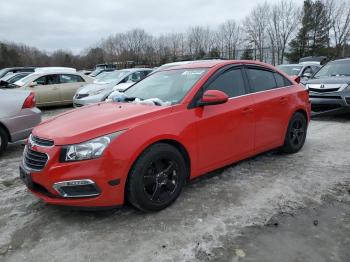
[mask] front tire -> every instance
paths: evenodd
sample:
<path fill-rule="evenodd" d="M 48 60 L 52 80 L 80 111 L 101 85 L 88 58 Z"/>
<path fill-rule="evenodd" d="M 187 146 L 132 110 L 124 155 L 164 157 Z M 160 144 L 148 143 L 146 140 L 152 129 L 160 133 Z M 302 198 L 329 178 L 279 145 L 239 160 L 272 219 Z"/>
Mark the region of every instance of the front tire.
<path fill-rule="evenodd" d="M 303 146 L 304 145 L 307 133 L 307 120 L 304 115 L 298 112 L 296 112 L 292 117 L 289 123 L 286 135 L 284 144 L 282 148 L 282 151 L 286 153 L 295 153 L 299 151 Z"/>
<path fill-rule="evenodd" d="M 5 130 L 1 127 L 0 128 L 0 155 L 6 150 L 8 143 L 8 136 Z"/>
<path fill-rule="evenodd" d="M 184 159 L 180 152 L 174 147 L 168 144 L 162 143 L 157 143 L 146 149 L 140 156 L 130 171 L 127 184 L 127 198 L 132 205 L 141 210 L 146 212 L 155 211 L 159 211 L 171 205 L 177 198 L 181 192 L 187 172 Z"/>

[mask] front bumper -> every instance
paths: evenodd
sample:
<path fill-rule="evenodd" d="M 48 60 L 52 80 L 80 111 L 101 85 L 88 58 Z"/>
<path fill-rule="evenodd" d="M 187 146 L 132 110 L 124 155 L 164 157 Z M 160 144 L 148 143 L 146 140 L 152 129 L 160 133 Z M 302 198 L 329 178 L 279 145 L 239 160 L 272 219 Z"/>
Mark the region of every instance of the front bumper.
<path fill-rule="evenodd" d="M 314 92 L 310 91 L 309 95 L 312 106 L 313 109 L 326 108 L 333 109 L 345 107 L 350 107 L 350 91 L 346 92 L 321 93 Z"/>
<path fill-rule="evenodd" d="M 83 207 L 108 207 L 119 206 L 124 203 L 124 187 L 126 178 L 126 174 L 122 172 L 125 163 L 117 160 L 112 161 L 103 156 L 97 159 L 65 163 L 59 163 L 60 146 L 46 147 L 40 147 L 33 145 L 30 149 L 39 152 L 48 154 L 48 160 L 45 166 L 40 172 L 31 170 L 22 162 L 20 167 L 22 180 L 23 180 L 23 172 L 28 174 L 30 182 L 26 184 L 28 189 L 35 195 L 44 201 L 49 204 L 66 206 Z M 82 186 L 73 188 L 68 188 L 64 182 L 71 181 L 84 181 L 92 181 L 94 188 L 83 188 Z M 66 188 L 58 188 L 57 185 L 66 186 Z M 88 194 L 82 195 L 86 190 L 90 190 Z M 74 196 L 77 192 L 81 195 Z M 68 191 L 70 195 L 65 195 Z M 96 188 L 96 191 L 90 191 Z M 119 173 L 117 170 L 121 170 Z"/>

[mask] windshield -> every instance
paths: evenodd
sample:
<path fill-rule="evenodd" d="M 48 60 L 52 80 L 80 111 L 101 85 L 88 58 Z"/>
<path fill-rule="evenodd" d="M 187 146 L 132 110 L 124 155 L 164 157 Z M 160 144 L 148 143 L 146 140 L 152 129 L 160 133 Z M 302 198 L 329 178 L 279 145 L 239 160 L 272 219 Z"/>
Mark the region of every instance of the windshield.
<path fill-rule="evenodd" d="M 105 84 L 113 83 L 117 83 L 122 80 L 122 79 L 125 75 L 129 73 L 129 71 L 114 71 L 97 78 L 94 82 L 94 83 Z"/>
<path fill-rule="evenodd" d="M 331 62 L 322 67 L 315 75 L 314 78 L 328 77 L 331 76 L 350 76 L 350 60 L 345 60 L 347 61 L 341 61 Z"/>
<path fill-rule="evenodd" d="M 132 86 L 125 91 L 125 95 L 132 98 L 137 98 L 141 100 L 154 99 L 159 99 L 163 102 L 168 102 L 172 104 L 176 104 L 180 102 L 184 97 L 187 93 L 202 76 L 207 72 L 207 68 L 195 69 L 183 69 L 157 72 L 153 74 L 141 81 Z"/>
<path fill-rule="evenodd" d="M 281 65 L 276 67 L 288 75 L 292 76 L 295 75 L 299 75 L 300 72 L 303 66 L 295 65 Z"/>
<path fill-rule="evenodd" d="M 23 86 L 28 83 L 34 80 L 32 79 L 37 75 L 34 73 L 32 73 L 15 82 L 13 83 L 18 86 Z"/>

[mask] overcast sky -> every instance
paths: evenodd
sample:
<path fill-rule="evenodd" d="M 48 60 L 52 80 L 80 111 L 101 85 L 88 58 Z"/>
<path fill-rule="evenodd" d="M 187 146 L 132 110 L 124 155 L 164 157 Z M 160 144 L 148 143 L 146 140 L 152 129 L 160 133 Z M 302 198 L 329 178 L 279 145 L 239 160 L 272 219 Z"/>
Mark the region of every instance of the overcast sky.
<path fill-rule="evenodd" d="M 143 28 L 149 33 L 155 35 L 172 32 L 182 32 L 195 25 L 208 25 L 214 27 L 228 19 L 234 19 L 239 20 L 245 17 L 253 7 L 259 3 L 263 3 L 263 0 L 136 0 L 83 0 L 0 0 L 0 41 L 12 41 L 26 44 L 50 51 L 57 49 L 72 50 L 75 54 L 96 43 L 103 37 L 119 32 L 123 32 L 135 28 Z M 296 4 L 301 4 L 304 0 L 295 0 Z M 270 0 L 269 2 L 276 2 L 279 0 Z"/>

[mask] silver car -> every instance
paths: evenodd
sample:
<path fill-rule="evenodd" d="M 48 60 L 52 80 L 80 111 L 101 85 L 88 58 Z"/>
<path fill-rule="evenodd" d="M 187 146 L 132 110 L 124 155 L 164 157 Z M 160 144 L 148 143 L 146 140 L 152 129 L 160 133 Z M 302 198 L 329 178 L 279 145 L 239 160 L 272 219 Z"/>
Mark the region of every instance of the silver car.
<path fill-rule="evenodd" d="M 129 69 L 118 70 L 105 74 L 94 81 L 94 83 L 85 85 L 78 89 L 73 99 L 73 103 L 74 107 L 79 107 L 103 101 L 113 92 L 113 88 L 121 84 L 128 84 L 130 85 L 139 81 L 146 77 L 152 70 L 148 68 L 135 68 Z"/>
<path fill-rule="evenodd" d="M 41 122 L 41 111 L 35 107 L 35 98 L 34 93 L 28 91 L 16 90 L 0 90 L 0 154 L 5 151 L 9 142 L 12 143 L 27 138 L 31 132 L 32 129 Z"/>

